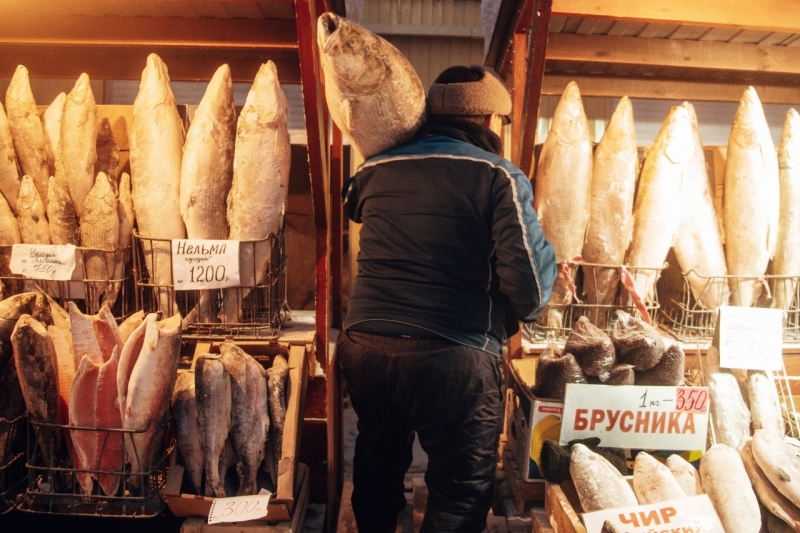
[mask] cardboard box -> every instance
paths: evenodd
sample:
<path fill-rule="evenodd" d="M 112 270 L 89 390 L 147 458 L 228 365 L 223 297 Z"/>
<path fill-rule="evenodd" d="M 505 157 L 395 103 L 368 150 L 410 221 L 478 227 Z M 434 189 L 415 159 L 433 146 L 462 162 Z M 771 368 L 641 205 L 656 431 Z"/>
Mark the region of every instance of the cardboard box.
<path fill-rule="evenodd" d="M 539 467 L 542 442 L 547 439 L 559 441 L 563 408 L 563 402 L 552 399 L 537 398 L 530 392 L 535 380 L 535 373 L 538 359 L 527 358 L 512 360 L 510 366 L 509 387 L 506 400 L 506 419 L 508 423 L 507 434 L 508 444 L 516 463 L 520 468 L 523 481 L 545 481 Z"/>
<path fill-rule="evenodd" d="M 289 374 L 287 386 L 287 408 L 282 445 L 282 453 L 278 468 L 278 486 L 269 503 L 267 521 L 284 521 L 291 520 L 297 502 L 299 486 L 296 482 L 298 475 L 298 463 L 301 431 L 308 374 L 308 359 L 306 347 L 294 345 L 287 347 L 268 342 L 246 341 L 234 342 L 268 369 L 276 355 L 288 353 Z M 184 468 L 174 463 L 176 451 L 173 451 L 172 466 L 168 471 L 166 483 L 161 495 L 174 515 L 180 517 L 207 517 L 214 498 L 191 494 L 181 493 Z M 198 343 L 194 359 L 201 353 L 219 353 L 219 344 Z"/>

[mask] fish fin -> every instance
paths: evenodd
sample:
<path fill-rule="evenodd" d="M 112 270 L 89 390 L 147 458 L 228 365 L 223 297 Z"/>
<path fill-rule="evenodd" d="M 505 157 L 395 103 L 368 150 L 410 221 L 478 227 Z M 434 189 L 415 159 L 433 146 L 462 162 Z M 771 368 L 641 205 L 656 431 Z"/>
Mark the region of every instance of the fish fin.
<path fill-rule="evenodd" d="M 778 466 L 777 471 L 777 472 L 781 480 L 787 482 L 791 482 L 791 478 L 789 474 L 784 470 Z"/>
<path fill-rule="evenodd" d="M 341 103 L 341 108 L 340 108 L 342 120 L 346 129 L 349 131 L 352 131 L 352 111 L 351 104 L 349 99 L 343 99 Z"/>

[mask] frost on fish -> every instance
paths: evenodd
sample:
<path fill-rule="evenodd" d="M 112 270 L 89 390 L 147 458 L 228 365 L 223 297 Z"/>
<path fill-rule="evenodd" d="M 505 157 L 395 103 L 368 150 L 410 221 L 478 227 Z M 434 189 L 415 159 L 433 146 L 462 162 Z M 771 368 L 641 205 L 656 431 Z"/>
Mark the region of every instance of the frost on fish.
<path fill-rule="evenodd" d="M 786 116 L 778 152 L 780 204 L 778 236 L 774 259 L 770 265 L 770 274 L 781 276 L 794 276 L 788 279 L 772 279 L 773 308 L 788 310 L 792 305 L 797 287 L 796 277 L 800 271 L 800 115 L 793 109 L 789 109 Z"/>

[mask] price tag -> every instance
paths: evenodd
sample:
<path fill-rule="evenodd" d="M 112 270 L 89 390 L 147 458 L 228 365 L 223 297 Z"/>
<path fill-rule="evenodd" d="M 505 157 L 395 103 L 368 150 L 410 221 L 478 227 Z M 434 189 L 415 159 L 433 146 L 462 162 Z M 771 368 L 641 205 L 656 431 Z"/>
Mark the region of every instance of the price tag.
<path fill-rule="evenodd" d="M 707 494 L 697 496 L 653 504 L 603 510 L 584 514 L 583 518 L 587 533 L 600 533 L 605 521 L 610 521 L 621 531 L 628 533 L 646 533 L 654 531 L 679 531 L 683 533 L 725 533 L 718 516 Z"/>
<path fill-rule="evenodd" d="M 71 279 L 76 265 L 75 252 L 77 248 L 73 245 L 47 245 L 13 244 L 10 262 L 10 269 L 13 274 L 21 275 L 33 279 L 60 281 L 66 281 Z"/>
<path fill-rule="evenodd" d="M 271 495 L 268 491 L 266 495 L 241 496 L 225 498 L 217 498 L 213 500 L 208 517 L 208 524 L 212 524 L 226 522 L 240 522 L 244 521 L 255 520 L 266 517 L 268 512 L 268 505 Z"/>
<path fill-rule="evenodd" d="M 173 279 L 175 290 L 190 290 L 213 289 L 240 286 L 239 265 L 239 241 L 231 240 L 214 240 L 172 239 L 172 248 Z"/>
<path fill-rule="evenodd" d="M 782 367 L 782 339 L 783 311 L 779 309 L 771 309 L 725 306 L 718 308 L 719 316 L 717 333 L 719 337 L 720 366 L 726 368 L 779 371 Z"/>
<path fill-rule="evenodd" d="M 707 408 L 708 388 L 641 386 L 611 386 L 587 384 L 567 384 L 560 436 L 560 442 L 563 446 L 572 440 L 599 436 L 603 447 L 642 449 L 679 450 L 704 450 L 709 416 Z"/>

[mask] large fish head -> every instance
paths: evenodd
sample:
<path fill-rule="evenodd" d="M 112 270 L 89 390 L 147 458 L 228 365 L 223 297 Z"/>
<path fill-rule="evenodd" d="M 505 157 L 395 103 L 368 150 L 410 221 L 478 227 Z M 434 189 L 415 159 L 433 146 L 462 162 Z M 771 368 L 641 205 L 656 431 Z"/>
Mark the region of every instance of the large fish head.
<path fill-rule="evenodd" d="M 763 112 L 763 108 L 757 93 L 751 85 L 744 92 L 740 100 L 734 120 L 731 132 L 731 140 L 743 148 L 747 148 L 760 149 L 759 130 L 768 129 Z"/>
<path fill-rule="evenodd" d="M 284 93 L 280 85 L 276 65 L 270 60 L 260 66 L 244 105 L 241 115 L 248 115 L 250 123 L 256 123 L 273 124 L 287 121 L 288 114 L 288 104 Z M 240 116 L 240 127 L 242 121 Z"/>
<path fill-rule="evenodd" d="M 627 96 L 623 96 L 620 100 L 608 124 L 600 143 L 597 148 L 597 157 L 602 157 L 604 153 L 608 157 L 629 158 L 630 151 L 636 151 L 636 140 L 632 106 L 630 100 Z"/>
<path fill-rule="evenodd" d="M 87 73 L 82 73 L 79 77 L 72 89 L 68 95 L 67 98 L 69 102 L 78 105 L 91 105 L 95 104 L 95 99 L 92 91 L 89 77 Z"/>
<path fill-rule="evenodd" d="M 232 77 L 230 67 L 226 64 L 222 64 L 216 71 L 208 85 L 201 101 L 201 105 L 208 105 L 212 113 L 218 117 L 223 117 L 223 122 L 228 123 L 235 118 L 235 108 L 233 95 Z"/>
<path fill-rule="evenodd" d="M 571 143 L 590 140 L 588 124 L 583 107 L 579 89 L 577 84 L 573 81 L 568 84 L 555 110 L 551 128 L 551 132 L 555 133 L 562 142 Z"/>
<path fill-rule="evenodd" d="M 329 75 L 333 74 L 333 81 L 344 95 L 364 96 L 376 93 L 391 72 L 383 56 L 382 50 L 389 44 L 376 35 L 357 24 L 333 13 L 325 13 L 318 18 L 318 44 L 326 71 Z"/>
<path fill-rule="evenodd" d="M 785 120 L 778 154 L 780 167 L 788 169 L 791 168 L 800 168 L 800 116 L 795 109 L 791 108 L 787 112 Z"/>
<path fill-rule="evenodd" d="M 22 65 L 18 65 L 12 77 L 6 93 L 6 107 L 9 102 L 19 102 L 22 104 L 30 104 L 31 101 L 35 106 L 35 102 L 30 83 L 28 69 Z M 16 106 L 12 106 L 12 110 L 8 110 L 9 113 L 12 113 Z"/>
<path fill-rule="evenodd" d="M 167 66 L 157 54 L 151 53 L 147 59 L 145 68 L 142 73 L 141 83 L 134 104 L 145 102 L 151 103 L 155 105 L 170 100 L 174 101 L 174 97 L 171 89 Z"/>
<path fill-rule="evenodd" d="M 663 125 L 656 143 L 662 142 L 664 153 L 671 162 L 675 164 L 681 164 L 687 161 L 691 156 L 695 148 L 694 141 L 694 133 L 692 127 L 692 117 L 694 113 L 693 107 L 687 101 L 679 106 L 672 107 Z"/>
<path fill-rule="evenodd" d="M 36 189 L 34 181 L 32 177 L 28 175 L 24 175 L 21 180 L 18 198 L 18 207 L 24 209 L 31 209 L 34 204 L 37 200 L 41 202 L 40 195 Z"/>

